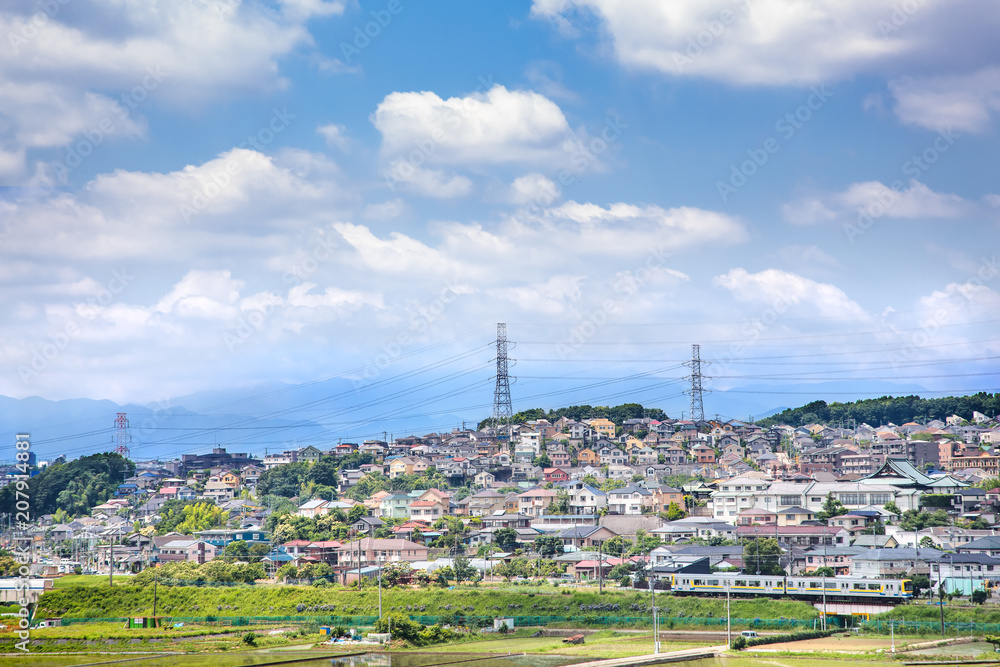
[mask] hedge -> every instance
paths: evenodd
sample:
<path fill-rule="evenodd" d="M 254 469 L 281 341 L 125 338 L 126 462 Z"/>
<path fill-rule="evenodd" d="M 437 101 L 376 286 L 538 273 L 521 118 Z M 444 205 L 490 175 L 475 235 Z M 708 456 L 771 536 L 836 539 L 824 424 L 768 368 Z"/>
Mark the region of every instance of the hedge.
<path fill-rule="evenodd" d="M 732 643 L 731 648 L 734 650 L 739 650 L 748 647 L 778 643 L 782 643 L 829 637 L 834 634 L 838 630 L 826 630 L 824 631 L 810 631 L 787 634 L 761 636 L 748 639 L 742 636 L 737 637 Z"/>

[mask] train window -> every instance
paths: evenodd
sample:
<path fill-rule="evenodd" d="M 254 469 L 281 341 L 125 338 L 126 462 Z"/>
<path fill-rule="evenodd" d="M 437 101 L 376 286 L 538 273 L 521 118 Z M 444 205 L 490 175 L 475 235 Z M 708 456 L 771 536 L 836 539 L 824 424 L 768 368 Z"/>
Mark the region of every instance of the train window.
<path fill-rule="evenodd" d="M 847 583 L 844 583 L 840 585 L 842 589 L 846 589 L 848 588 L 848 584 Z"/>
<path fill-rule="evenodd" d="M 735 580 L 732 585 L 739 587 L 743 587 L 747 586 L 747 584 L 746 580 Z"/>
<path fill-rule="evenodd" d="M 809 588 L 815 589 L 819 589 L 821 586 L 821 582 L 817 581 L 813 581 L 809 582 Z"/>
<path fill-rule="evenodd" d="M 855 590 L 865 590 L 867 586 L 863 583 L 862 583 L 855 582 L 851 587 Z"/>
<path fill-rule="evenodd" d="M 718 586 L 719 584 L 719 580 L 709 580 L 708 583 L 708 585 L 714 586 Z"/>
<path fill-rule="evenodd" d="M 692 582 L 694 586 L 700 586 L 704 585 L 704 580 L 695 579 Z"/>
<path fill-rule="evenodd" d="M 874 584 L 870 583 L 869 585 L 868 583 L 868 589 L 871 590 L 880 590 L 881 586 L 878 584 Z"/>

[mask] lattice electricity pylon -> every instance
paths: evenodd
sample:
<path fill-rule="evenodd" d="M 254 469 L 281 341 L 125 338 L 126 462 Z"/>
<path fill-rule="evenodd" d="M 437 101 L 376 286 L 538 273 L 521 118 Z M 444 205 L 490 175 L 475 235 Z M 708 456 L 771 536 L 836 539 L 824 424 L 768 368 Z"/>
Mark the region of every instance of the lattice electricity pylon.
<path fill-rule="evenodd" d="M 710 362 L 703 362 L 700 357 L 700 345 L 692 344 L 692 360 L 683 364 L 691 368 L 691 374 L 686 378 L 691 380 L 691 389 L 684 392 L 691 396 L 691 421 L 704 421 L 704 416 L 703 393 L 710 391 L 703 388 L 703 379 L 705 378 L 701 371 L 702 364 L 708 365 Z"/>
<path fill-rule="evenodd" d="M 131 437 L 128 431 L 128 421 L 125 413 L 117 413 L 117 417 L 115 421 L 116 433 L 113 441 L 115 445 L 113 452 L 119 454 L 128 460 L 130 453 L 129 445 L 131 442 Z"/>
<path fill-rule="evenodd" d="M 496 363 L 496 383 L 493 410 L 493 427 L 499 430 L 502 424 L 506 424 L 508 432 L 508 441 L 510 438 L 511 421 L 513 414 L 510 390 L 510 379 L 508 371 L 510 365 L 513 365 L 508 358 L 508 349 L 514 345 L 507 341 L 506 323 L 498 323 L 496 346 L 497 350 Z"/>

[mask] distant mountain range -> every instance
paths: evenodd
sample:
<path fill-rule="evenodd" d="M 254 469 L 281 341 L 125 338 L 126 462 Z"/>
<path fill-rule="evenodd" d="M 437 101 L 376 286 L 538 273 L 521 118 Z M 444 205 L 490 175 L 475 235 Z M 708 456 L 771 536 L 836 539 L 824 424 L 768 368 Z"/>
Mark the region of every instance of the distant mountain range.
<path fill-rule="evenodd" d="M 444 383 L 434 387 L 433 393 L 422 393 L 402 382 L 376 388 L 356 387 L 350 380 L 333 379 L 299 385 L 276 383 L 249 388 L 199 392 L 154 405 L 118 404 L 108 400 L 76 399 L 53 401 L 36 397 L 17 399 L 0 396 L 0 442 L 12 444 L 0 449 L 0 461 L 13 461 L 15 433 L 30 432 L 34 451 L 39 460 L 50 460 L 62 454 L 70 458 L 112 449 L 115 445 L 115 419 L 118 412 L 127 413 L 132 459 L 173 458 L 181 454 L 205 452 L 216 446 L 235 452 L 262 454 L 315 444 L 326 448 L 340 441 L 350 441 L 452 430 L 464 424 L 471 428 L 490 413 L 492 397 L 489 388 L 472 392 Z M 815 400 L 846 401 L 889 394 L 897 396 L 925 392 L 923 386 L 874 381 L 844 381 L 809 384 L 753 385 L 704 394 L 706 418 L 760 419 Z M 643 401 L 639 386 L 635 400 L 626 397 L 613 403 L 634 402 L 664 409 L 670 417 L 691 416 L 685 398 L 672 399 L 669 406 Z M 513 395 L 514 409 L 582 404 L 610 404 L 569 395 L 556 404 L 538 405 L 519 402 L 515 386 Z"/>

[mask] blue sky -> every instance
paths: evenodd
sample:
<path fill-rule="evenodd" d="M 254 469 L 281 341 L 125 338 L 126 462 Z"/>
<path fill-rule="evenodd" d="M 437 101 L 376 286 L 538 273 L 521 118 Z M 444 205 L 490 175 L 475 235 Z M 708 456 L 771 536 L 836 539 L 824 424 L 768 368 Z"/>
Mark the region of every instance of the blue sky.
<path fill-rule="evenodd" d="M 393 2 L 186 0 L 8 1 L 0 13 L 0 299 L 3 307 L 0 394 L 150 402 L 200 391 L 339 377 L 355 382 L 407 372 L 487 345 L 498 321 L 507 321 L 522 360 L 516 371 L 543 388 L 655 370 L 667 380 L 685 372 L 648 359 L 684 359 L 695 342 L 714 363 L 714 388 L 853 378 L 923 385 L 933 392 L 994 388 L 1000 315 L 998 115 L 1000 111 L 1000 9 L 986 1 L 673 1 Z M 613 391 L 583 389 L 539 403 L 600 402 Z M 473 392 L 489 401 L 489 348 L 483 348 L 483 384 Z M 785 354 L 799 360 L 785 366 L 765 359 Z M 434 387 L 420 387 L 418 396 L 435 399 Z"/>

